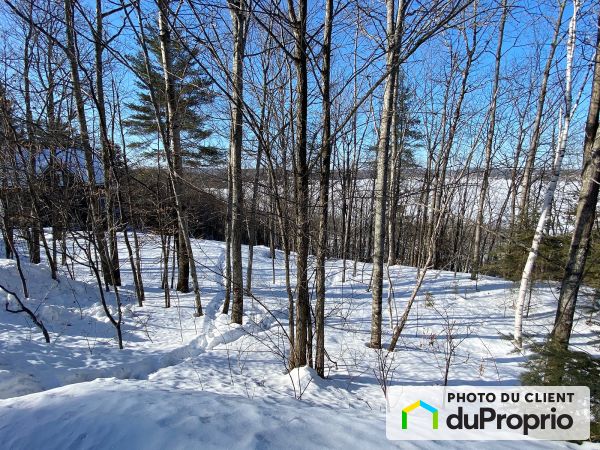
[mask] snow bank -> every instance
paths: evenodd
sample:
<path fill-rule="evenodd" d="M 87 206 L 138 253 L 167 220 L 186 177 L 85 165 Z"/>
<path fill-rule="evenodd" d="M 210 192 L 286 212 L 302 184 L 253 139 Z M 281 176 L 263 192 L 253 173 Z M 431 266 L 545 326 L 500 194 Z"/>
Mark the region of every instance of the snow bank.
<path fill-rule="evenodd" d="M 111 379 L 99 379 L 91 382 L 72 385 L 23 397 L 17 402 L 8 400 L 0 401 L 0 440 L 6 448 L 135 448 L 155 449 L 196 448 L 248 448 L 281 449 L 362 447 L 371 448 L 390 446 L 385 436 L 385 423 L 382 415 L 361 418 L 325 408 L 309 407 L 301 402 L 290 400 L 249 399 L 206 392 L 160 389 L 148 382 Z"/>
<path fill-rule="evenodd" d="M 95 381 L 71 385 L 22 397 L 16 402 L 9 400 L 0 400 L 0 440 L 4 448 L 51 449 L 133 448 L 160 449 L 200 448 L 207 449 L 242 448 L 280 449 L 333 448 L 480 448 L 483 443 L 437 442 L 425 443 L 393 442 L 386 440 L 384 415 L 377 413 L 350 414 L 342 410 L 311 406 L 303 402 L 289 399 L 250 399 L 207 392 L 162 389 L 146 381 L 99 379 Z M 527 442 L 528 448 L 542 447 L 567 448 L 568 444 Z M 522 445 L 517 442 L 487 443 L 486 447 L 518 448 Z"/>

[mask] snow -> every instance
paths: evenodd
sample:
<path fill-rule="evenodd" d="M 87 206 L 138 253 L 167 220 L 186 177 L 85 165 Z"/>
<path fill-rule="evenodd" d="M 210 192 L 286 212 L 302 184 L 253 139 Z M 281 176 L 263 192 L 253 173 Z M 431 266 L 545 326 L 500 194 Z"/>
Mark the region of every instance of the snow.
<path fill-rule="evenodd" d="M 467 176 L 462 170 L 464 161 L 461 160 L 454 169 L 448 173 L 450 190 L 450 198 L 447 205 L 449 213 L 476 221 L 478 208 L 482 173 L 471 173 Z M 562 173 L 557 183 L 552 209 L 554 218 L 548 234 L 555 235 L 571 233 L 574 220 L 573 205 L 577 203 L 581 184 L 579 173 L 575 176 L 568 171 Z M 510 173 L 500 174 L 492 174 L 489 180 L 489 198 L 484 208 L 483 214 L 484 222 L 491 224 L 498 223 L 505 226 L 510 224 L 511 206 L 509 198 L 511 194 Z M 420 205 L 423 187 L 424 170 L 402 170 L 400 181 L 400 197 L 405 217 L 415 216 Z M 352 194 L 356 202 L 352 214 L 352 221 L 361 221 L 361 214 L 371 215 L 368 207 L 372 193 L 374 178 L 364 177 L 356 180 L 356 191 Z M 332 191 L 331 216 L 341 213 L 334 205 L 341 205 L 344 193 L 341 180 L 337 177 L 331 177 Z M 539 173 L 535 173 L 531 188 L 538 210 L 548 183 L 547 174 L 543 179 Z M 215 188 L 208 185 L 202 187 L 208 192 L 220 197 L 223 201 L 227 201 L 227 188 Z M 312 203 L 317 204 L 319 195 L 319 183 L 311 183 L 309 187 Z M 270 195 L 269 186 L 259 186 L 259 198 Z M 253 185 L 246 185 L 243 198 L 251 198 L 253 194 Z M 367 211 L 360 212 L 363 201 Z M 268 210 L 262 210 L 265 215 L 271 214 Z M 261 210 L 260 201 L 257 208 Z"/>
<path fill-rule="evenodd" d="M 385 440 L 385 405 L 376 370 L 378 353 L 364 345 L 369 339 L 371 293 L 367 291 L 371 266 L 360 262 L 354 275 L 351 261 L 347 263 L 346 282 L 342 282 L 342 261 L 327 262 L 326 342 L 328 379 L 321 379 L 308 367 L 287 371 L 287 296 L 282 252 L 276 254 L 274 283 L 269 249 L 260 246 L 254 250 L 253 297 L 245 297 L 244 325 L 232 325 L 220 311 L 223 301 L 224 242 L 193 240 L 200 280 L 204 317 L 194 317 L 194 295 L 172 292 L 172 308 L 165 308 L 160 281 L 161 268 L 159 239 L 151 235 L 141 236 L 146 303 L 138 308 L 124 243 L 120 242 L 122 286 L 124 350 L 117 349 L 114 329 L 105 317 L 92 273 L 75 257 L 73 281 L 63 266 L 58 282 L 51 280 L 47 267 L 22 263 L 31 297 L 24 302 L 41 317 L 53 341 L 47 345 L 37 327 L 24 315 L 0 310 L 0 411 L 0 440 L 3 448 L 333 448 L 441 448 L 465 448 L 465 443 L 411 443 Z M 509 338 L 513 324 L 512 303 L 519 289 L 511 282 L 484 276 L 476 286 L 467 274 L 439 271 L 429 272 L 391 363 L 390 384 L 434 385 L 443 383 L 444 349 L 448 327 L 459 344 L 450 371 L 450 385 L 518 385 L 526 355 L 516 352 Z M 557 286 L 539 285 L 534 292 L 525 323 L 525 335 L 528 340 L 542 340 L 554 320 Z M 401 314 L 415 283 L 416 269 L 397 265 L 389 269 L 394 298 L 393 314 Z M 571 344 L 597 355 L 599 350 L 589 337 L 599 329 L 588 320 L 590 299 L 582 295 Z M 10 289 L 22 293 L 15 261 L 0 259 L 0 281 Z M 390 339 L 390 318 L 386 300 L 391 281 L 384 281 L 384 342 Z M 569 447 L 575 444 L 536 442 L 538 448 Z M 521 444 L 502 442 L 502 448 L 518 448 Z M 107 293 L 107 303 L 114 305 L 114 293 Z"/>

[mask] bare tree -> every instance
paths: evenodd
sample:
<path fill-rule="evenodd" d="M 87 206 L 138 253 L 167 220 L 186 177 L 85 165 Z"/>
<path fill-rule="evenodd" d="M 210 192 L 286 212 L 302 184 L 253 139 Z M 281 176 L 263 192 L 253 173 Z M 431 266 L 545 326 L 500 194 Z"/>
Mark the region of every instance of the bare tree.
<path fill-rule="evenodd" d="M 580 190 L 575 221 L 568 258 L 563 277 L 555 321 L 550 340 L 567 350 L 572 329 L 578 292 L 585 272 L 585 267 L 591 244 L 591 234 L 594 227 L 600 183 L 600 136 L 598 130 L 600 103 L 600 30 L 596 42 L 592 91 L 585 130 L 585 134 L 582 177 L 582 185 Z"/>
<path fill-rule="evenodd" d="M 310 313 L 308 279 L 309 227 L 309 180 L 310 174 L 307 155 L 308 84 L 307 77 L 308 58 L 307 29 L 307 11 L 308 5 L 306 0 L 298 0 L 297 10 L 292 0 L 288 0 L 288 12 L 294 40 L 294 52 L 293 61 L 296 72 L 296 87 L 297 103 L 295 112 L 296 130 L 296 144 L 294 153 L 295 175 L 296 209 L 297 213 L 296 222 L 296 249 L 297 253 L 296 262 L 296 327 L 293 354 L 290 364 L 292 368 L 304 366 L 307 362 L 307 346 L 309 330 L 309 317 Z"/>
<path fill-rule="evenodd" d="M 322 82 L 322 107 L 323 111 L 322 128 L 323 126 L 320 160 L 321 164 L 319 200 L 320 208 L 320 214 L 319 231 L 317 247 L 316 276 L 316 289 L 317 299 L 315 324 L 316 330 L 316 347 L 315 368 L 319 376 L 324 377 L 325 371 L 325 284 L 325 263 L 327 247 L 329 200 L 330 166 L 333 145 L 331 141 L 331 102 L 330 87 L 331 45 L 333 21 L 333 0 L 327 0 L 326 5 L 324 23 L 324 32 L 322 54 L 323 61 L 321 70 Z"/>
<path fill-rule="evenodd" d="M 389 160 L 389 149 L 392 121 L 394 113 L 394 98 L 402 31 L 405 9 L 405 3 L 401 0 L 396 11 L 394 0 L 386 0 L 387 17 L 386 28 L 386 65 L 388 76 L 385 86 L 377 151 L 377 168 L 375 184 L 375 203 L 373 265 L 372 302 L 371 332 L 370 346 L 377 349 L 381 348 L 382 302 L 384 259 L 388 164 Z"/>
<path fill-rule="evenodd" d="M 241 169 L 243 122 L 243 63 L 249 11 L 246 0 L 229 0 L 228 3 L 233 24 L 233 58 L 232 77 L 233 81 L 232 98 L 232 120 L 230 161 L 232 180 L 232 211 L 231 234 L 233 302 L 231 321 L 241 325 L 243 314 L 243 293 L 242 256 L 241 252 L 243 225 L 242 212 L 243 208 L 242 174 Z"/>
<path fill-rule="evenodd" d="M 471 274 L 471 279 L 476 280 L 478 276 L 481 257 L 481 238 L 485 203 L 488 192 L 495 132 L 497 101 L 499 89 L 500 73 L 500 67 L 502 56 L 502 47 L 506 20 L 509 10 L 506 0 L 502 0 L 502 15 L 500 21 L 498 35 L 498 41 L 495 58 L 495 64 L 494 79 L 492 89 L 492 96 L 489 109 L 489 123 L 485 148 L 485 165 L 482 177 L 478 211 L 473 246 L 474 250 L 473 259 L 473 264 Z"/>
<path fill-rule="evenodd" d="M 572 105 L 572 79 L 573 57 L 575 45 L 577 16 L 580 4 L 578 0 L 573 0 L 573 14 L 570 21 L 567 48 L 567 58 L 565 71 L 564 118 L 560 124 L 559 139 L 556 147 L 551 179 L 546 189 L 544 200 L 531 246 L 525 266 L 523 270 L 518 297 L 516 302 L 514 336 L 515 344 L 520 348 L 522 344 L 523 312 L 526 298 L 530 285 L 535 262 L 539 253 L 539 249 L 547 224 L 558 180 L 561 170 L 562 162 L 566 149 L 569 128 L 574 109 Z"/>
<path fill-rule="evenodd" d="M 519 218 L 520 225 L 524 225 L 528 212 L 528 207 L 531 185 L 531 178 L 541 135 L 543 114 L 547 96 L 548 82 L 556 49 L 560 41 L 560 33 L 563 15 L 568 0 L 560 0 L 559 9 L 554 28 L 554 32 L 542 77 L 537 103 L 536 115 L 532 127 L 531 137 L 522 179 L 521 182 L 521 192 L 519 204 Z"/>
<path fill-rule="evenodd" d="M 181 180 L 183 168 L 181 157 L 180 124 L 177 109 L 175 87 L 171 65 L 172 65 L 170 24 L 168 19 L 169 11 L 168 2 L 164 0 L 159 0 L 159 28 L 161 47 L 161 52 L 167 104 L 169 135 L 169 146 L 165 149 L 169 168 L 169 176 L 173 193 L 179 228 L 179 267 L 178 290 L 186 291 L 186 279 L 185 274 L 188 269 L 191 273 L 195 297 L 196 315 L 203 315 L 198 281 L 196 271 L 196 266 L 187 225 L 187 218 L 181 200 Z"/>

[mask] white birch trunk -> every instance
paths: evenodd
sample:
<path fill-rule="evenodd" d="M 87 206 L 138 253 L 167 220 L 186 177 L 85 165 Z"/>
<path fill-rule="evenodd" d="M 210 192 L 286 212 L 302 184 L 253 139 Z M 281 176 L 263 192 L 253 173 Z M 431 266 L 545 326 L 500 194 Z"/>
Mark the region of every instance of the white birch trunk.
<path fill-rule="evenodd" d="M 551 180 L 547 186 L 541 211 L 526 264 L 523 270 L 518 297 L 516 305 L 514 331 L 514 341 L 518 348 L 522 347 L 523 312 L 526 298 L 535 264 L 548 219 L 561 169 L 562 162 L 566 148 L 567 140 L 572 112 L 571 104 L 572 100 L 572 71 L 575 40 L 577 15 L 580 4 L 580 0 L 573 0 L 573 14 L 570 21 L 567 48 L 567 56 L 565 74 L 565 108 L 564 121 L 560 120 L 560 126 L 558 144 L 556 149 Z"/>

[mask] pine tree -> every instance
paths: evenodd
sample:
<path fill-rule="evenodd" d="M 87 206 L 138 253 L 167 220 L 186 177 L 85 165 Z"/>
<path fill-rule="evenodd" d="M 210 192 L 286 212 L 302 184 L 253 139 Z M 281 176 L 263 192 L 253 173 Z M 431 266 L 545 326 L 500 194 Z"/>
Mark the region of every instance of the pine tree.
<path fill-rule="evenodd" d="M 204 144 L 211 135 L 213 131 L 207 128 L 207 117 L 202 110 L 212 103 L 215 95 L 211 88 L 211 81 L 198 66 L 196 61 L 199 51 L 193 48 L 178 36 L 173 35 L 173 70 L 177 97 L 178 115 L 180 119 L 183 162 L 185 166 L 194 166 L 209 165 L 221 162 L 223 158 L 223 150 L 217 147 Z M 166 129 L 167 111 L 165 89 L 162 69 L 160 61 L 160 43 L 157 29 L 152 28 L 148 37 L 148 48 L 152 64 L 149 77 L 146 72 L 144 56 L 141 52 L 134 56 L 132 66 L 143 80 L 136 80 L 135 84 L 137 88 L 137 101 L 125 104 L 131 112 L 125 123 L 131 133 L 142 139 L 131 144 L 134 148 L 143 149 L 145 156 L 154 156 L 154 146 L 157 133 L 156 117 L 148 86 L 152 86 L 156 94 L 159 105 L 162 129 Z"/>

